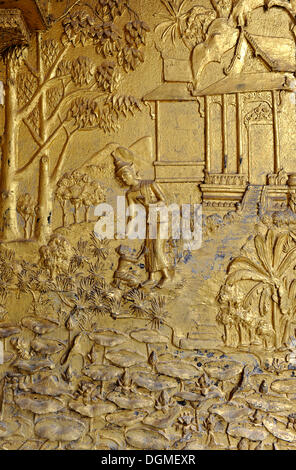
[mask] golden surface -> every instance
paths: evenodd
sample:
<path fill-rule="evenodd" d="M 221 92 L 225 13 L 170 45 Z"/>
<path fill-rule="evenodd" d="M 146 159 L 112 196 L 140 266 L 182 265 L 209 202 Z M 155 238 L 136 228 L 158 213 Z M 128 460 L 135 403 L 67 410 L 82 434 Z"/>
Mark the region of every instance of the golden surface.
<path fill-rule="evenodd" d="M 0 2 L 0 34 L 4 41 L 0 88 L 2 149 L 0 184 L 0 338 L 4 351 L 4 364 L 0 365 L 0 445 L 1 449 L 296 449 L 296 338 L 296 174 L 294 164 L 296 144 L 295 85 L 295 26 L 296 4 L 295 0 L 95 0 L 38 2 L 30 2 L 35 23 L 28 21 L 27 2 Z M 116 207 L 116 196 L 124 196 L 128 206 L 137 201 L 146 209 L 151 204 L 203 204 L 203 241 L 200 249 L 192 252 L 179 240 L 100 240 L 93 235 L 97 220 L 93 207 L 104 201 Z"/>

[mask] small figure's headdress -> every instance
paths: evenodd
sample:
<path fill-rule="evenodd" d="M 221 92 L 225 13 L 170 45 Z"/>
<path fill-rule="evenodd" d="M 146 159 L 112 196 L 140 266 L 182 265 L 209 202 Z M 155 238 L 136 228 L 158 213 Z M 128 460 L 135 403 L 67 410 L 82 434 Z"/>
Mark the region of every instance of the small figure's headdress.
<path fill-rule="evenodd" d="M 129 150 L 123 147 L 118 147 L 112 154 L 114 160 L 115 170 L 115 174 L 117 177 L 120 176 L 123 170 L 128 168 L 130 169 L 134 169 L 133 160 L 132 162 L 133 157 L 133 153 Z M 130 161 L 126 161 L 127 158 Z M 123 156 L 125 160 L 122 159 Z"/>

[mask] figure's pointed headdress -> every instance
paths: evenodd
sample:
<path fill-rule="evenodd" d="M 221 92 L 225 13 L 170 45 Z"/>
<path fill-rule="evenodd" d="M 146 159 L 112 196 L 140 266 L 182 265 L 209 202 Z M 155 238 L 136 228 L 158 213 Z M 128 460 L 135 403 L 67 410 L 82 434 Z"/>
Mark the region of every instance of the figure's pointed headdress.
<path fill-rule="evenodd" d="M 112 154 L 114 160 L 115 170 L 115 174 L 116 176 L 120 176 L 121 172 L 126 168 L 130 168 L 131 169 L 134 167 L 133 162 L 133 153 L 129 150 L 123 147 L 118 147 Z M 123 156 L 124 160 L 122 158 Z"/>

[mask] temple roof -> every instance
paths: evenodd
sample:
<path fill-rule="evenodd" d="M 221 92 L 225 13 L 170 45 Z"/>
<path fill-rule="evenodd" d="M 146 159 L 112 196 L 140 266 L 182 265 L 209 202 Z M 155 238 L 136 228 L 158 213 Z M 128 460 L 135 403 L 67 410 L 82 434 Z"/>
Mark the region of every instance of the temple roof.
<path fill-rule="evenodd" d="M 144 100 L 149 101 L 194 101 L 197 95 L 198 96 L 229 94 L 241 92 L 261 91 L 280 90 L 284 90 L 288 91 L 293 89 L 289 86 L 288 76 L 283 73 L 268 72 L 264 73 L 244 73 L 228 76 L 197 92 L 195 96 L 191 94 L 186 83 L 177 83 L 169 82 L 165 83 L 149 93 L 144 98 Z"/>
<path fill-rule="evenodd" d="M 0 9 L 17 9 L 21 10 L 27 24 L 30 30 L 42 30 L 46 29 L 47 25 L 47 8 L 48 0 L 0 0 Z"/>
<path fill-rule="evenodd" d="M 296 68 L 295 45 L 295 41 L 289 38 L 277 37 L 273 37 L 250 34 L 246 31 L 244 33 L 246 39 L 254 52 L 255 56 L 260 56 L 272 71 L 277 72 L 295 72 Z"/>

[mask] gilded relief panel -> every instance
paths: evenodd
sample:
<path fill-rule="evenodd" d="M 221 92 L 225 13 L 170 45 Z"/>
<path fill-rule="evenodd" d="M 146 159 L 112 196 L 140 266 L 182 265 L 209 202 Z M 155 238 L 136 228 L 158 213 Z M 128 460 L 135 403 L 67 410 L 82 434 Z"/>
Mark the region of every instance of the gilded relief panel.
<path fill-rule="evenodd" d="M 296 6 L 295 0 L 53 0 L 45 1 L 1 2 L 0 16 L 1 60 L 0 105 L 1 127 L 0 226 L 0 448 L 19 450 L 81 449 L 94 450 L 201 450 L 274 450 L 296 449 L 296 373 L 296 174 L 294 169 L 295 137 L 295 28 Z"/>

